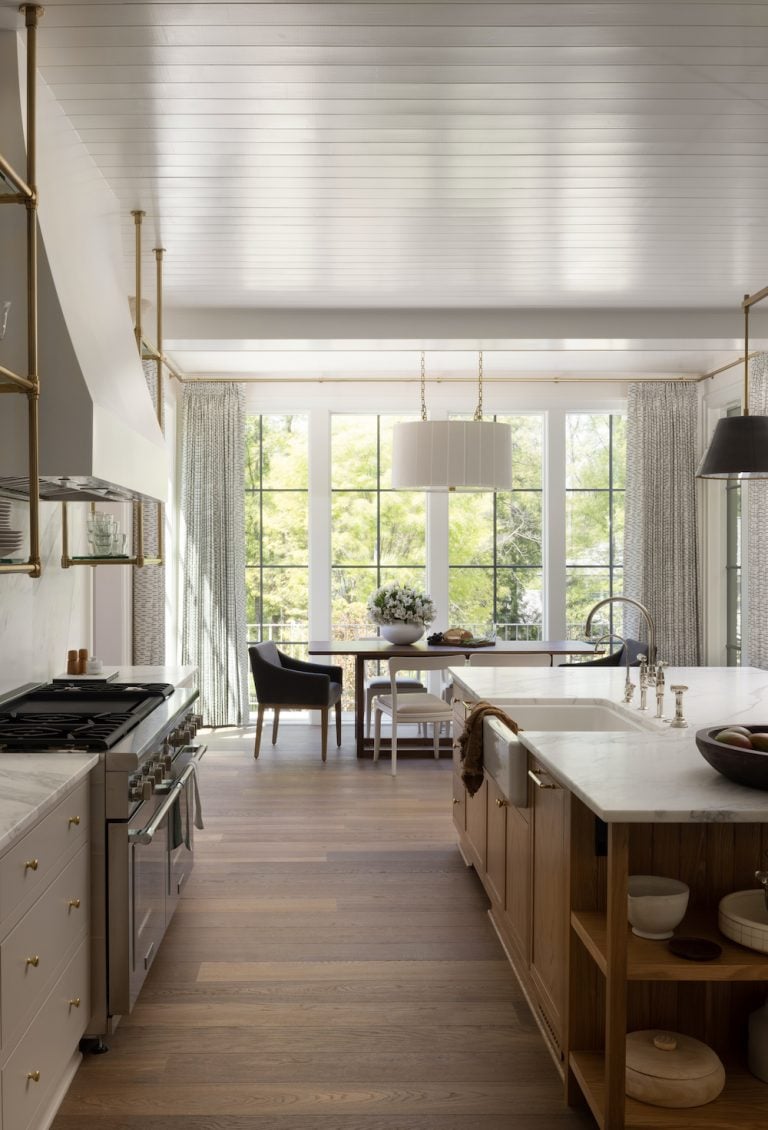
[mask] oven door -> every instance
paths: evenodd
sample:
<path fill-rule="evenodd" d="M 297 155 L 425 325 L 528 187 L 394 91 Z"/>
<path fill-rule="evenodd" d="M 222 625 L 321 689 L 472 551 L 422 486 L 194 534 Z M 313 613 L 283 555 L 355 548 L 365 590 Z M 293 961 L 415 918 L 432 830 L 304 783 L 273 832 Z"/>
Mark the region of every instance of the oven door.
<path fill-rule="evenodd" d="M 183 769 L 178 778 L 182 784 L 172 808 L 168 813 L 168 887 L 166 895 L 165 912 L 166 923 L 172 919 L 184 885 L 191 874 L 194 861 L 194 838 L 195 794 L 197 790 L 197 773 L 186 773 L 190 762 L 196 767 L 207 747 L 186 747 L 174 763 L 174 771 L 180 761 Z"/>
<path fill-rule="evenodd" d="M 108 824 L 109 894 L 109 1015 L 126 1014 L 131 1011 L 160 945 L 169 920 L 168 901 L 170 871 L 169 828 L 179 823 L 172 816 L 191 785 L 196 766 L 193 762 L 185 768 L 166 794 L 157 793 L 140 805 L 126 822 Z"/>

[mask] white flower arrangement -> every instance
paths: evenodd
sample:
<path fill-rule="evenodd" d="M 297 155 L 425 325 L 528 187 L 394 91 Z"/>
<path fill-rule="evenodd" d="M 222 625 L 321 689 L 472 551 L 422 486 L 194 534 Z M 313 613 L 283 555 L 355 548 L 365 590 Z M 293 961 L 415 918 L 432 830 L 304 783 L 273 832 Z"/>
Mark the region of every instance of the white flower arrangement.
<path fill-rule="evenodd" d="M 409 624 L 427 626 L 436 618 L 435 606 L 430 596 L 424 592 L 398 582 L 390 582 L 376 589 L 367 600 L 367 607 L 371 620 L 377 624 Z"/>

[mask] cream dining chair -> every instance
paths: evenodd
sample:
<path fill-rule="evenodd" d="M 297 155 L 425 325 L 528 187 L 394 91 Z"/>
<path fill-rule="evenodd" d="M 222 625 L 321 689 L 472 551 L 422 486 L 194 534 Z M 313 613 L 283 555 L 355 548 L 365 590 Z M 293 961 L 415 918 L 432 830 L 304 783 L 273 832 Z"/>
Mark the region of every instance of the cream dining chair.
<path fill-rule="evenodd" d="M 403 670 L 433 670 L 444 669 L 455 664 L 453 656 L 394 658 L 389 661 L 389 676 L 392 694 L 379 695 L 373 699 L 372 705 L 374 716 L 374 761 L 378 761 L 380 749 L 382 715 L 387 714 L 391 719 L 392 728 L 391 739 L 391 775 L 396 776 L 398 724 L 407 723 L 419 724 L 424 723 L 433 725 L 434 757 L 439 758 L 440 727 L 443 722 L 451 722 L 453 707 L 442 698 L 432 693 L 398 693 L 397 672 Z"/>

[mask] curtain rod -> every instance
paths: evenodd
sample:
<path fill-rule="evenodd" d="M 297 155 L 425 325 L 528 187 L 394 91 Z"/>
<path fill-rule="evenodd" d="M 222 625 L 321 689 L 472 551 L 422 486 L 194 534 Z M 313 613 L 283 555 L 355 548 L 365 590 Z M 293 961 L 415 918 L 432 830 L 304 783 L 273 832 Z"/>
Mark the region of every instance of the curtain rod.
<path fill-rule="evenodd" d="M 222 377 L 209 376 L 192 377 L 187 376 L 179 378 L 184 383 L 203 383 L 207 382 L 249 384 L 318 384 L 353 383 L 360 384 L 393 383 L 414 384 L 418 378 L 398 376 L 378 376 L 373 378 L 345 377 Z M 484 384 L 498 384 L 521 383 L 544 384 L 576 383 L 585 384 L 601 383 L 664 382 L 696 383 L 714 374 L 705 375 L 664 377 L 653 375 L 582 377 L 573 376 L 553 377 L 483 377 Z M 425 379 L 430 384 L 476 383 L 476 377 L 434 377 Z"/>
<path fill-rule="evenodd" d="M 698 382 L 710 379 L 744 362 L 744 354 L 734 360 L 720 367 L 697 378 Z M 746 359 L 751 360 L 755 358 L 759 355 L 759 350 L 748 354 Z"/>

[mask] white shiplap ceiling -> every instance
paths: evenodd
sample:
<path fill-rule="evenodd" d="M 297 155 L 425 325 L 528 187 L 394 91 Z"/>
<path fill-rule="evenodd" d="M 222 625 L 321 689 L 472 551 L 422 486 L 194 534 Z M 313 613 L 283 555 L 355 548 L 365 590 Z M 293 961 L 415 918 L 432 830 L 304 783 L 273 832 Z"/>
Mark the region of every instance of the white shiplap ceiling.
<path fill-rule="evenodd" d="M 146 276 L 153 278 L 152 246 L 165 246 L 165 294 L 171 337 L 174 308 L 350 311 L 350 340 L 356 337 L 353 311 L 412 309 L 471 311 L 568 310 L 733 310 L 733 335 L 739 336 L 739 297 L 768 283 L 768 3 L 701 3 L 696 0 L 533 3 L 154 3 L 48 0 L 40 34 L 40 70 L 123 206 L 127 270 L 132 270 L 134 208 L 145 209 Z M 186 340 L 178 358 L 191 371 L 253 371 L 259 367 L 241 343 L 220 335 L 241 357 L 218 357 L 208 317 L 205 350 Z M 671 343 L 630 361 L 639 371 L 687 371 L 723 361 L 716 347 L 676 357 Z M 456 338 L 476 339 L 457 315 Z M 520 367 L 541 367 L 520 351 Z M 570 367 L 561 349 L 553 365 Z"/>

